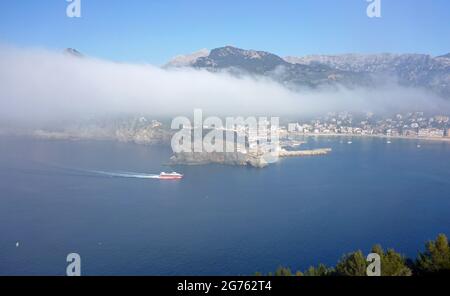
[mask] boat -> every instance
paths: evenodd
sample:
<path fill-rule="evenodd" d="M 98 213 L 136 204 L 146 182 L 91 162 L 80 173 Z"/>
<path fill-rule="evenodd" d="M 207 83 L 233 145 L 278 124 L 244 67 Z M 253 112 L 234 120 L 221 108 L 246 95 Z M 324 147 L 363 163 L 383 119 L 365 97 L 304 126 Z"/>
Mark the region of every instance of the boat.
<path fill-rule="evenodd" d="M 159 179 L 168 180 L 178 180 L 183 178 L 183 175 L 176 172 L 169 173 L 161 172 L 159 175 Z"/>
<path fill-rule="evenodd" d="M 387 142 L 387 144 L 391 144 L 392 143 L 389 139 Z"/>

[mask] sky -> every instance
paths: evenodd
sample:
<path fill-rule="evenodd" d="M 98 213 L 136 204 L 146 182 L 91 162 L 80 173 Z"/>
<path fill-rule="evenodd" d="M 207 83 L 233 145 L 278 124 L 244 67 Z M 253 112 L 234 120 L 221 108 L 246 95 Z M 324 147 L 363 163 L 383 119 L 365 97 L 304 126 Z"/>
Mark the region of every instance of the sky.
<path fill-rule="evenodd" d="M 67 0 L 1 0 L 0 5 L 0 119 L 3 123 L 28 122 L 32 125 L 53 120 L 80 119 L 142 113 L 161 116 L 189 115 L 196 107 L 215 115 L 271 114 L 276 115 L 296 114 L 305 115 L 334 111 L 359 111 L 390 112 L 404 108 L 435 111 L 450 110 L 450 103 L 424 89 L 397 85 L 395 77 L 389 77 L 386 83 L 373 88 L 360 87 L 349 89 L 339 85 L 335 88 L 292 90 L 266 77 L 241 76 L 190 69 L 167 69 L 159 67 L 176 55 L 228 45 L 249 49 L 265 50 L 283 56 L 292 55 L 389 52 L 396 53 L 424 53 L 439 55 L 450 53 L 449 14 L 449 0 L 381 0 L 381 18 L 369 18 L 366 13 L 368 1 L 356 0 L 203 1 L 156 1 L 81 0 L 81 18 L 70 18 L 66 16 Z M 62 50 L 69 47 L 77 49 L 85 55 L 82 59 L 64 54 Z"/>
<path fill-rule="evenodd" d="M 369 4 L 366 0 L 250 0 L 242 1 L 230 0 L 224 1 L 188 0 L 81 0 L 81 18 L 67 18 L 65 9 L 69 3 L 65 0 L 0 0 L 0 44 L 13 46 L 42 48 L 56 50 L 72 47 L 86 55 L 114 61 L 162 65 L 175 55 L 193 52 L 203 48 L 210 49 L 227 45 L 243 48 L 269 51 L 282 56 L 297 56 L 313 54 L 366 53 L 391 52 L 396 53 L 425 53 L 433 55 L 442 55 L 450 52 L 450 0 L 381 0 L 381 18 L 369 18 L 366 14 L 366 9 Z"/>

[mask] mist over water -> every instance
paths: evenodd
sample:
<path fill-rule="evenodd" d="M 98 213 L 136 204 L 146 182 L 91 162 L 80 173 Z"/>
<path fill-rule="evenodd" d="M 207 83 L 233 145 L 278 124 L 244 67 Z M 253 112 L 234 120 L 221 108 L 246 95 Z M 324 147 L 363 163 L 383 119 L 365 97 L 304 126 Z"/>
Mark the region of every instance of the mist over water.
<path fill-rule="evenodd" d="M 146 64 L 133 64 L 119 63 L 88 57 L 79 58 L 56 51 L 32 48 L 20 48 L 2 45 L 0 49 L 0 114 L 2 122 L 34 124 L 59 120 L 83 120 L 87 118 L 143 113 L 158 116 L 173 116 L 191 114 L 194 108 L 200 108 L 212 115 L 307 115 L 335 111 L 390 112 L 397 110 L 445 111 L 450 110 L 448 102 L 422 89 L 405 88 L 393 83 L 382 87 L 349 89 L 342 87 L 335 89 L 294 91 L 268 78 L 244 76 L 236 77 L 226 73 L 211 73 L 204 70 L 186 69 L 166 69 Z"/>

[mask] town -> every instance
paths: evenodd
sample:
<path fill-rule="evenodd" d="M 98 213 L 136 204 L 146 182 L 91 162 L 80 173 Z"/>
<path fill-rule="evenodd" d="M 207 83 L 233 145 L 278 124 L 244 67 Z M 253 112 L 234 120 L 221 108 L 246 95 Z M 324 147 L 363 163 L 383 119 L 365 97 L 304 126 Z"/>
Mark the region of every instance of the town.
<path fill-rule="evenodd" d="M 411 112 L 403 114 L 399 114 L 389 117 L 384 117 L 378 116 L 372 113 L 357 114 L 353 114 L 349 112 L 341 112 L 339 113 L 329 113 L 325 116 L 307 121 L 293 122 L 288 123 L 287 126 L 281 128 L 283 133 L 289 135 L 340 135 L 363 136 L 376 136 L 406 138 L 439 139 L 445 140 L 450 138 L 450 117 L 445 115 L 427 115 L 423 112 Z"/>

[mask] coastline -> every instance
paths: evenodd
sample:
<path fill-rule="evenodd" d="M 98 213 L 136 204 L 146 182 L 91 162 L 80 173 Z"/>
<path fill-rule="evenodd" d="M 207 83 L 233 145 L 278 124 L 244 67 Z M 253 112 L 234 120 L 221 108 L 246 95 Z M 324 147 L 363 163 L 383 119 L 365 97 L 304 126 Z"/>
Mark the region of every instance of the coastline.
<path fill-rule="evenodd" d="M 345 137 L 349 138 L 351 137 L 366 138 L 364 137 L 371 138 L 392 139 L 396 139 L 417 140 L 424 141 L 445 142 L 450 142 L 450 137 L 441 137 L 443 138 L 437 137 L 436 138 L 430 137 L 418 137 L 402 136 L 398 136 L 376 135 L 371 135 L 365 134 L 361 135 L 355 134 L 344 134 L 326 133 L 328 134 L 320 133 L 313 133 L 309 134 L 300 134 L 295 136 L 314 137 L 324 137 L 328 136 L 333 137 Z"/>

